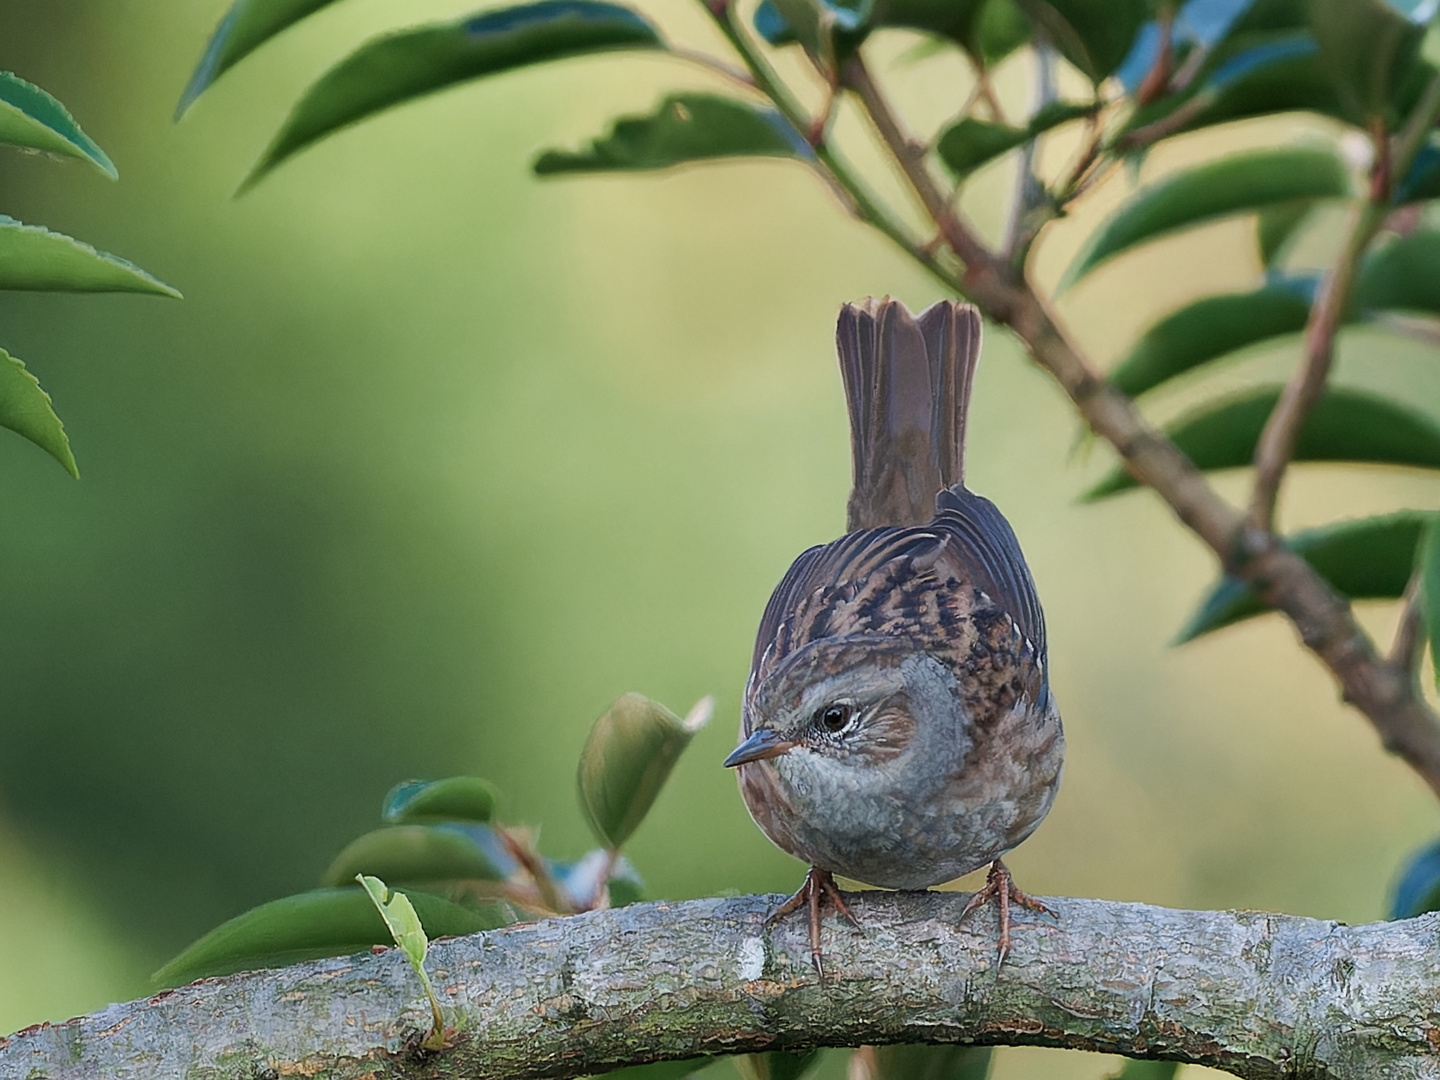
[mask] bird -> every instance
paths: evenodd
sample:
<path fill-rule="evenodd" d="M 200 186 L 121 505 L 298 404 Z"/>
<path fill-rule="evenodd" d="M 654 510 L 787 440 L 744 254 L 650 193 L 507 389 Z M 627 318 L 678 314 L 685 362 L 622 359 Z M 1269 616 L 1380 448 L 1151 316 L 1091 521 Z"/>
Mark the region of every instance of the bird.
<path fill-rule="evenodd" d="M 1045 623 L 1037 591 L 1014 531 L 994 504 L 965 487 L 964 442 L 970 396 L 981 343 L 981 319 L 970 304 L 943 300 L 914 317 L 901 302 L 887 297 L 843 305 L 837 325 L 837 345 L 851 424 L 853 483 L 846 536 L 802 552 L 776 587 L 761 618 L 741 710 L 740 743 L 723 764 L 737 770 L 740 792 L 753 821 L 778 848 L 811 865 L 801 889 L 772 913 L 772 921 L 808 906 L 812 964 L 823 977 L 820 908 L 825 901 L 858 926 L 833 877 L 896 890 L 928 889 L 989 865 L 986 883 L 966 903 L 960 921 L 993 898 L 999 910 L 998 970 L 1011 949 L 1011 904 L 1052 915 L 1046 906 L 1018 890 L 1001 858 L 1034 832 L 1053 804 L 1061 776 L 1065 745 L 1060 715 L 1049 685 Z"/>

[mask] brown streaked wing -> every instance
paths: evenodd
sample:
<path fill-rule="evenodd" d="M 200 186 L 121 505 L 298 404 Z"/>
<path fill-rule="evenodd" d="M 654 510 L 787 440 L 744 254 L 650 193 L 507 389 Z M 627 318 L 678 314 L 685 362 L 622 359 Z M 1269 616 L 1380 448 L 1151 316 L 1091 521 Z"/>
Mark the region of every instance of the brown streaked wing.
<path fill-rule="evenodd" d="M 921 636 L 944 629 L 946 620 L 964 615 L 971 598 L 960 594 L 965 585 L 976 587 L 1012 618 L 1043 664 L 1045 656 L 1045 628 L 1038 596 L 1013 531 L 993 503 L 957 485 L 937 497 L 937 516 L 928 526 L 862 530 L 804 552 L 797 558 L 770 598 L 761 621 L 753 654 L 751 686 L 756 686 L 789 654 L 813 640 L 866 633 L 911 634 Z"/>

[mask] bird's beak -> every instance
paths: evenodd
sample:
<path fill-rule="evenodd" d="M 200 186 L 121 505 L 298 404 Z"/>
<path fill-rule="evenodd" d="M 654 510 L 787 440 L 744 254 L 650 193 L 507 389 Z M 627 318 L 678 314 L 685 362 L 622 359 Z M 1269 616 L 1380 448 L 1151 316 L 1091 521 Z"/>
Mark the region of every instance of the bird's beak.
<path fill-rule="evenodd" d="M 727 768 L 782 755 L 797 745 L 797 740 L 786 738 L 769 729 L 762 728 L 757 730 L 744 742 L 731 753 L 724 763 Z"/>

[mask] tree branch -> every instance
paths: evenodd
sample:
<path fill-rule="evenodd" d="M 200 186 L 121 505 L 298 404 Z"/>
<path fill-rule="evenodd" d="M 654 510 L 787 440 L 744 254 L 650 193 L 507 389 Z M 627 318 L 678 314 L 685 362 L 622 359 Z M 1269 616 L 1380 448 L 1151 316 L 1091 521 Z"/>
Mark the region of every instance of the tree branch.
<path fill-rule="evenodd" d="M 1331 670 L 1344 698 L 1370 720 L 1388 750 L 1403 758 L 1440 797 L 1440 721 L 1418 694 L 1415 679 L 1385 662 L 1343 598 L 1302 558 L 1281 545 L 1268 528 L 1248 527 L 1244 516 L 1216 493 L 1204 476 L 1173 442 L 1146 421 L 1132 400 L 1105 380 L 1060 328 L 1023 271 L 990 252 L 971 227 L 952 210 L 857 54 L 843 71 L 845 83 L 856 91 L 879 133 L 948 244 L 966 266 L 954 286 L 989 319 L 1011 328 L 1026 346 L 1034 360 L 1058 381 L 1088 425 L 1115 448 L 1132 474 L 1161 497 L 1180 520 L 1213 550 L 1227 571 L 1240 578 L 1294 623 L 1304 644 Z M 1440 80 L 1435 79 L 1415 113 L 1432 117 L 1440 107 Z M 1395 160 L 1410 161 L 1416 146 L 1411 123 L 1400 138 Z"/>
<path fill-rule="evenodd" d="M 1015 949 L 997 976 L 993 925 L 980 918 L 955 928 L 966 894 L 865 892 L 854 903 L 865 932 L 826 922 L 827 977 L 820 982 L 810 967 L 804 920 L 788 920 L 767 932 L 763 923 L 777 896 L 644 904 L 520 926 L 435 944 L 428 965 L 451 1026 L 447 1050 L 431 1055 L 415 1049 L 430 1020 L 417 979 L 398 950 L 208 980 L 57 1025 L 43 1025 L 0 1041 L 0 1080 L 210 1080 L 288 1076 L 339 1078 L 571 1078 L 631 1063 L 766 1050 L 917 1041 L 1066 1047 L 1206 1064 L 1247 1077 L 1440 1078 L 1439 915 L 1359 927 L 1256 912 L 1191 912 L 1104 901 L 1045 898 L 1059 922 L 1027 920 L 1017 928 Z"/>

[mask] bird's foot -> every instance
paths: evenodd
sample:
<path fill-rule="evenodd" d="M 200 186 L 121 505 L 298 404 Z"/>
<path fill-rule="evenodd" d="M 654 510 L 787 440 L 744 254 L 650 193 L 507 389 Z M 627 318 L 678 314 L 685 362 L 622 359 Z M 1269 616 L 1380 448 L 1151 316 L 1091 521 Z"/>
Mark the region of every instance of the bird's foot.
<path fill-rule="evenodd" d="M 961 914 L 959 921 L 963 922 L 968 915 L 991 899 L 995 899 L 998 908 L 1000 931 L 997 970 L 1002 966 L 1010 950 L 1010 931 L 1011 925 L 1010 906 L 1012 902 L 1035 912 L 1055 917 L 1055 913 L 1039 901 L 1027 895 L 1014 885 L 1011 874 L 998 858 L 992 864 L 988 874 L 986 884 L 972 895 Z"/>
<path fill-rule="evenodd" d="M 808 905 L 812 963 L 819 975 L 823 977 L 822 951 L 820 941 L 820 907 L 823 899 L 828 899 L 840 914 L 859 930 L 860 924 L 846 904 L 830 872 L 816 867 L 811 867 L 801 888 L 766 918 L 766 926 L 772 925 L 781 918 Z"/>

